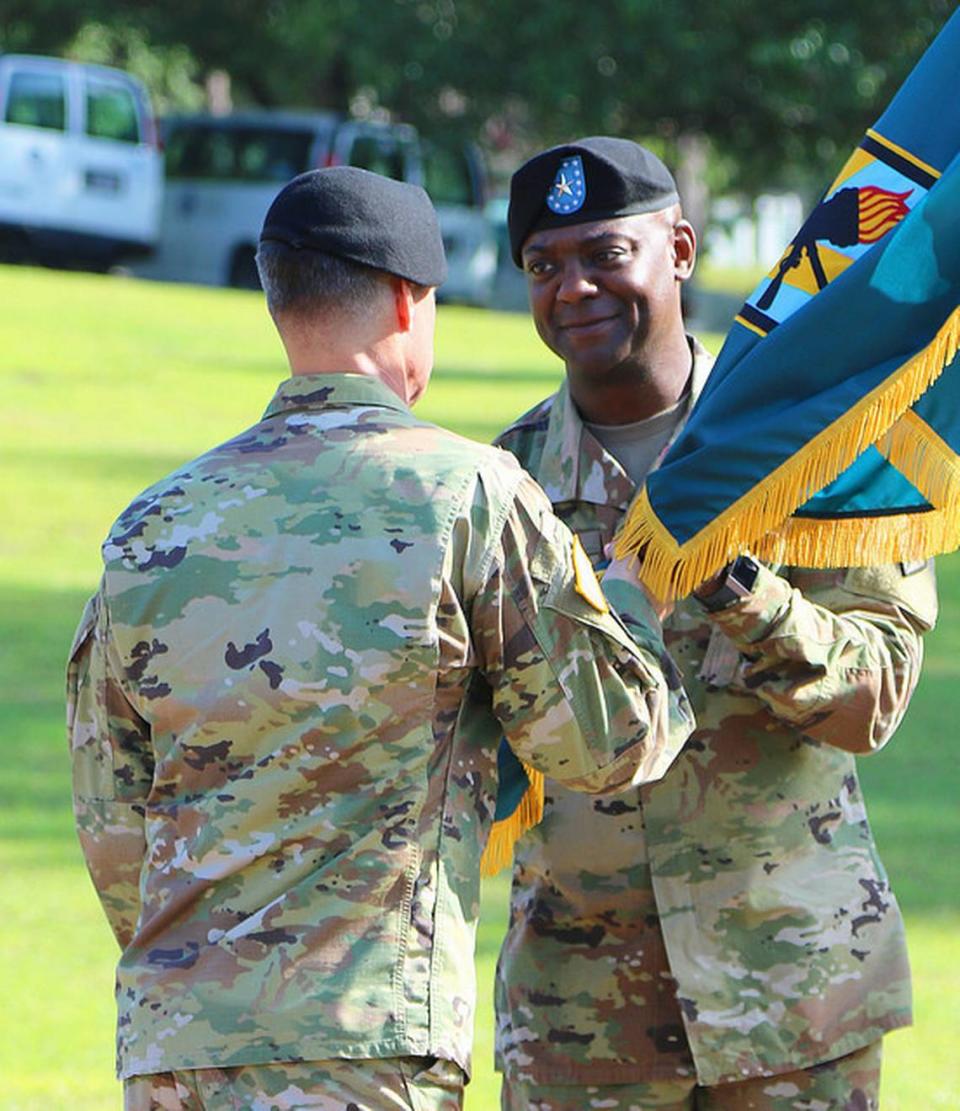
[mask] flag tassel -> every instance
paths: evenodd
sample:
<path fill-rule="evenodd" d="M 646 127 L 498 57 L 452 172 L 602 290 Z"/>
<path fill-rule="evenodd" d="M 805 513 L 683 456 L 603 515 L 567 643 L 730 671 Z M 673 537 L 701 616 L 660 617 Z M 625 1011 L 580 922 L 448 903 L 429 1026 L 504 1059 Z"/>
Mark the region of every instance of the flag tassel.
<path fill-rule="evenodd" d="M 955 515 L 960 507 L 960 458 L 926 421 L 909 408 L 877 444 L 878 448 L 895 467 L 903 472 L 933 505 Z"/>
<path fill-rule="evenodd" d="M 518 806 L 508 817 L 493 823 L 488 840 L 481 857 L 481 875 L 486 878 L 494 875 L 512 863 L 515 842 L 525 832 L 539 823 L 543 816 L 544 802 L 544 775 L 524 762 L 523 766 L 528 780 L 528 786 Z"/>
<path fill-rule="evenodd" d="M 952 312 L 931 342 L 810 442 L 682 546 L 677 544 L 655 513 L 645 488 L 632 506 L 616 538 L 617 557 L 642 554 L 639 576 L 659 599 L 684 597 L 747 548 L 762 559 L 801 566 L 850 566 L 915 559 L 954 547 L 956 509 L 960 504 L 960 465 L 945 443 L 941 451 L 913 421 L 901 419 L 956 356 L 960 342 L 960 306 Z M 866 530 L 862 520 L 853 528 L 843 528 L 844 522 L 791 518 L 792 512 L 832 481 L 872 444 L 877 445 L 906 476 L 935 507 L 932 513 L 877 518 Z"/>

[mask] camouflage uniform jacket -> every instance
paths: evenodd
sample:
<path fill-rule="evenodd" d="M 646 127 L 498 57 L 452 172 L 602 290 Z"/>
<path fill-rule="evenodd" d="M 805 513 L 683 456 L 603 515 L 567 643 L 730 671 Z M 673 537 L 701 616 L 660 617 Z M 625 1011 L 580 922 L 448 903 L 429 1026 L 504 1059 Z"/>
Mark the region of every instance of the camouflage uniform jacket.
<path fill-rule="evenodd" d="M 495 808 L 497 744 L 504 731 L 521 759 L 579 789 L 614 790 L 662 773 L 691 730 L 680 700 L 664 686 L 659 628 L 636 585 L 622 582 L 610 595 L 647 647 L 639 648 L 605 604 L 585 556 L 578 566 L 572 536 L 553 516 L 543 494 L 507 453 L 465 440 L 416 419 L 385 385 L 361 375 L 322 375 L 283 382 L 260 423 L 151 487 L 120 516 L 104 545 L 104 579 L 81 619 L 69 666 L 68 715 L 77 827 L 95 886 L 122 950 L 118 968 L 118 1067 L 121 1075 L 290 1060 L 436 1055 L 468 1068 L 475 995 L 472 958 L 478 903 L 478 866 Z"/>
<path fill-rule="evenodd" d="M 906 576 L 899 567 L 830 571 L 762 568 L 752 596 L 711 617 L 694 599 L 682 601 L 665 624 L 666 646 L 681 669 L 699 727 L 662 782 L 608 800 L 576 799 L 560 788 L 549 788 L 545 820 L 518 844 L 509 930 L 501 953 L 497 989 L 499 1066 L 512 1076 L 554 1083 L 629 1083 L 696 1074 L 703 1085 L 792 1070 L 850 1052 L 910 1019 L 909 977 L 901 919 L 867 824 L 853 756 L 884 745 L 898 724 L 917 680 L 921 659 L 920 633 L 936 619 L 932 566 Z M 542 484 L 557 511 L 597 561 L 634 495 L 634 485 L 582 424 L 565 386 L 503 433 L 500 440 Z M 700 390 L 712 360 L 697 344 L 692 393 Z"/>

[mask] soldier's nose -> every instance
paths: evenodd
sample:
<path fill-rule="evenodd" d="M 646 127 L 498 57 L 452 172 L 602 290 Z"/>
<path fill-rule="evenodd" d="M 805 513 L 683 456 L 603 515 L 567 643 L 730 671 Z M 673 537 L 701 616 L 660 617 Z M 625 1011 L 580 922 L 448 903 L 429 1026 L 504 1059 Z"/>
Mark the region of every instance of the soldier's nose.
<path fill-rule="evenodd" d="M 596 294 L 597 286 L 580 267 L 565 269 L 556 292 L 557 299 L 566 302 L 574 302 Z"/>

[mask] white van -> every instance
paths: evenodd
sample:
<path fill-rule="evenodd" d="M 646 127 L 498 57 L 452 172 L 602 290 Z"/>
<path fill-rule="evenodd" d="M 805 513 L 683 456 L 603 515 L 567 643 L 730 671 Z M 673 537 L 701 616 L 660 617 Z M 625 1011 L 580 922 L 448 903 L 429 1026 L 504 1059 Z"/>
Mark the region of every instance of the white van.
<path fill-rule="evenodd" d="M 344 163 L 430 187 L 433 177 L 444 195 L 434 195 L 448 255 L 450 277 L 441 292 L 451 300 L 484 301 L 495 266 L 493 240 L 482 210 L 482 182 L 474 167 L 426 158 L 417 131 L 409 125 L 354 120 L 332 112 L 251 111 L 222 116 L 203 114 L 170 117 L 161 123 L 165 156 L 165 187 L 160 239 L 155 255 L 134 268 L 138 275 L 156 279 L 259 288 L 254 260 L 259 232 L 267 208 L 284 183 L 308 169 Z"/>
<path fill-rule="evenodd" d="M 498 250 L 495 226 L 489 221 L 486 205 L 486 177 L 482 158 L 478 149 L 472 144 L 443 146 L 424 139 L 423 143 L 424 175 L 423 184 L 434 203 L 440 224 L 448 266 L 448 277 L 439 291 L 439 299 L 483 306 L 490 305 L 498 264 Z"/>
<path fill-rule="evenodd" d="M 45 57 L 0 54 L 0 257 L 36 259 L 61 264 L 86 263 L 104 267 L 152 249 L 158 236 L 162 187 L 162 159 L 158 148 L 155 122 L 145 88 L 132 76 L 115 69 Z"/>

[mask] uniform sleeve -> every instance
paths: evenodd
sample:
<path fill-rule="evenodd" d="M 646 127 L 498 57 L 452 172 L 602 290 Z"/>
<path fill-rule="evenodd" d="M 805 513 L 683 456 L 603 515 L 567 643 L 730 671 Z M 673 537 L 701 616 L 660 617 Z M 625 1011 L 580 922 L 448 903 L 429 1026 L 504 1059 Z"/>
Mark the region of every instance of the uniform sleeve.
<path fill-rule="evenodd" d="M 494 541 L 470 590 L 471 631 L 480 665 L 493 691 L 493 707 L 512 749 L 522 760 L 571 788 L 597 792 L 612 791 L 661 777 L 679 752 L 694 725 L 677 673 L 664 649 L 659 625 L 640 591 L 633 594 L 633 639 L 607 602 L 585 554 L 577 551 L 572 533 L 556 518 L 540 488 L 525 475 L 500 527 L 489 521 Z"/>
<path fill-rule="evenodd" d="M 75 637 L 67 674 L 67 727 L 72 766 L 74 814 L 81 847 L 92 879 L 113 932 L 122 948 L 131 942 L 140 910 L 139 879 L 145 853 L 144 802 L 151 787 L 153 768 L 149 727 L 127 700 L 110 648 L 107 609 L 101 593 L 88 602 Z"/>
<path fill-rule="evenodd" d="M 747 687 L 778 718 L 811 737 L 853 753 L 867 754 L 880 748 L 890 739 L 903 717 L 918 679 L 922 660 L 922 634 L 932 628 L 938 612 L 933 561 L 908 574 L 901 565 L 843 570 L 790 570 L 788 580 L 761 566 L 752 595 L 710 616 L 747 659 L 742 674 Z"/>

